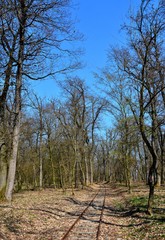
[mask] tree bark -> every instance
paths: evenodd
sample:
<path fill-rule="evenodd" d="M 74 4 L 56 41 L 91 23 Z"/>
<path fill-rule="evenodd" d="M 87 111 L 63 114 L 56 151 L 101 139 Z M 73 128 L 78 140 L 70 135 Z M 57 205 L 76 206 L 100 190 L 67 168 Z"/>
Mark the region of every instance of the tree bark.
<path fill-rule="evenodd" d="M 42 125 L 39 127 L 41 128 L 40 131 L 40 136 L 39 151 L 39 170 L 40 168 L 39 175 L 39 185 L 41 189 L 43 186 L 43 164 L 42 149 Z"/>
<path fill-rule="evenodd" d="M 23 70 L 24 50 L 25 33 L 26 17 L 26 12 L 25 1 L 23 0 L 20 3 L 20 13 L 21 11 L 19 22 L 19 47 L 18 56 L 17 67 L 16 78 L 15 95 L 14 102 L 15 108 L 13 124 L 13 133 L 12 148 L 11 155 L 9 163 L 9 168 L 7 182 L 6 191 L 5 196 L 8 201 L 12 201 L 12 193 L 14 189 L 14 185 L 16 169 L 17 156 L 19 140 L 20 130 L 21 110 L 21 104 L 22 98 L 21 100 L 22 84 L 22 74 Z"/>
<path fill-rule="evenodd" d="M 1 143 L 0 150 L 0 198 L 2 198 L 3 200 L 4 197 L 6 185 L 7 175 L 7 169 L 6 154 L 6 148 L 5 143 Z"/>
<path fill-rule="evenodd" d="M 154 197 L 154 192 L 155 186 L 157 182 L 157 170 L 155 166 L 153 165 L 155 164 L 153 164 L 150 169 L 148 182 L 150 191 L 149 192 L 149 196 L 147 209 L 147 213 L 150 215 L 152 215 L 153 212 L 152 207 L 153 209 Z"/>
<path fill-rule="evenodd" d="M 13 188 L 14 190 L 14 184 L 16 169 L 17 154 L 18 150 L 19 137 L 20 131 L 20 112 L 17 117 L 17 121 L 16 124 L 14 128 L 13 136 L 12 149 L 12 153 L 9 162 L 9 166 L 7 182 L 6 191 L 5 196 L 7 200 L 11 202 L 12 198 Z"/>
<path fill-rule="evenodd" d="M 86 154 L 84 158 L 85 166 L 85 185 L 88 186 L 89 184 L 89 171 L 87 159 Z"/>

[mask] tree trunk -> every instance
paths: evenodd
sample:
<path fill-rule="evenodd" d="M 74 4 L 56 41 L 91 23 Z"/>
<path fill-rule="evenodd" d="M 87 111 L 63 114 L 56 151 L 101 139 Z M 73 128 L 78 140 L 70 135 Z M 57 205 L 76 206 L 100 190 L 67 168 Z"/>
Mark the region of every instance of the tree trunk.
<path fill-rule="evenodd" d="M 12 194 L 14 187 L 15 176 L 16 170 L 16 165 L 18 148 L 20 131 L 21 108 L 21 102 L 22 82 L 23 61 L 24 59 L 24 43 L 25 39 L 24 37 L 25 33 L 26 17 L 26 12 L 25 1 L 21 1 L 21 7 L 20 11 L 21 11 L 19 22 L 20 20 L 19 27 L 19 49 L 17 61 L 16 81 L 15 92 L 14 104 L 15 110 L 14 114 L 13 127 L 13 133 L 12 148 L 11 155 L 9 163 L 9 167 L 8 174 L 7 183 L 5 196 L 8 201 L 12 201 Z"/>
<path fill-rule="evenodd" d="M 7 169 L 6 154 L 6 149 L 5 144 L 2 145 L 1 143 L 0 156 L 0 198 L 2 198 L 2 200 L 5 196 L 6 181 L 7 179 Z"/>
<path fill-rule="evenodd" d="M 56 188 L 56 184 L 55 175 L 55 170 L 54 163 L 52 157 L 50 158 L 52 169 L 52 176 L 53 184 L 54 188 Z"/>
<path fill-rule="evenodd" d="M 149 174 L 148 180 L 149 188 L 150 192 L 149 190 L 149 196 L 147 209 L 147 213 L 150 215 L 152 215 L 153 212 L 152 211 L 154 199 L 154 190 L 157 183 L 157 166 L 156 164 L 157 162 L 155 158 L 153 158 L 153 164 L 150 169 Z"/>
<path fill-rule="evenodd" d="M 89 184 L 89 171 L 87 159 L 86 154 L 84 158 L 85 166 L 85 185 L 88 186 Z"/>
<path fill-rule="evenodd" d="M 149 196 L 148 202 L 147 213 L 150 215 L 154 214 L 153 213 L 153 209 L 152 211 L 154 199 L 154 185 L 150 184 L 149 187 L 150 187 Z"/>
<path fill-rule="evenodd" d="M 126 169 L 126 175 L 127 181 L 126 179 L 127 182 L 128 192 L 130 195 L 132 191 L 131 180 L 131 171 L 130 167 L 129 160 L 131 156 L 130 155 L 126 155 L 125 157 L 126 167 L 125 165 Z"/>
<path fill-rule="evenodd" d="M 165 161 L 165 135 L 161 134 L 161 138 L 160 147 L 161 148 L 160 151 L 161 151 L 160 158 L 160 169 L 161 167 L 160 172 L 161 184 L 164 184 L 164 175 Z"/>
<path fill-rule="evenodd" d="M 33 189 L 35 189 L 37 185 L 37 180 L 36 167 L 34 162 L 33 165 Z"/>
<path fill-rule="evenodd" d="M 93 162 L 91 156 L 90 159 L 90 183 L 93 184 Z"/>
<path fill-rule="evenodd" d="M 20 113 L 19 113 L 16 118 L 17 118 L 16 123 L 14 127 L 13 137 L 12 148 L 12 153 L 9 162 L 9 168 L 8 173 L 7 184 L 6 189 L 5 196 L 8 201 L 11 201 L 12 199 L 12 193 L 14 188 L 14 184 L 16 169 L 17 154 L 18 150 L 19 137 L 20 131 Z"/>
<path fill-rule="evenodd" d="M 43 186 L 43 165 L 42 150 L 42 129 L 40 133 L 40 137 L 39 152 L 39 171 L 40 169 L 39 174 L 39 185 L 41 189 Z"/>
<path fill-rule="evenodd" d="M 161 184 L 164 184 L 164 169 L 165 167 L 164 164 L 165 166 L 164 162 L 165 162 L 162 154 L 161 159 Z"/>
<path fill-rule="evenodd" d="M 55 189 L 56 187 L 55 172 L 55 169 L 52 155 L 52 151 L 50 137 L 48 133 L 48 145 L 49 157 L 52 169 L 52 175 L 53 185 Z"/>
<path fill-rule="evenodd" d="M 75 188 L 78 188 L 79 186 L 79 174 L 80 172 L 79 167 L 79 163 L 80 162 L 76 161 L 75 170 Z"/>
<path fill-rule="evenodd" d="M 152 215 L 153 211 L 152 213 L 152 209 L 154 200 L 154 190 L 155 186 L 156 174 L 155 169 L 152 167 L 154 166 L 152 166 L 149 173 L 149 177 L 148 182 L 150 191 L 149 192 L 149 197 L 148 202 L 147 213 L 150 215 Z"/>

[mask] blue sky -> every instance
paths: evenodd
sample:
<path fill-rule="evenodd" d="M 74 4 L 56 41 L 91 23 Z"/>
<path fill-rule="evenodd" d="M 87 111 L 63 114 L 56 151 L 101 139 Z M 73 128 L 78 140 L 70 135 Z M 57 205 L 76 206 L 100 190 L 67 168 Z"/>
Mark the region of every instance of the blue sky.
<path fill-rule="evenodd" d="M 126 21 L 126 17 L 130 8 L 133 10 L 138 3 L 140 3 L 140 0 L 101 0 L 103 1 L 95 0 L 75 0 L 77 6 L 73 12 L 73 18 L 77 18 L 76 28 L 84 35 L 85 40 L 81 43 L 82 49 L 84 47 L 85 53 L 82 57 L 85 67 L 74 74 L 85 80 L 90 86 L 94 85 L 95 80 L 93 76 L 93 72 L 95 72 L 106 65 L 106 51 L 110 45 L 120 45 L 124 44 L 125 40 L 124 34 L 121 30 L 121 25 Z M 42 81 L 38 81 L 34 83 L 34 91 L 42 97 L 50 98 L 58 96 L 58 92 L 56 84 L 54 80 L 46 80 Z"/>

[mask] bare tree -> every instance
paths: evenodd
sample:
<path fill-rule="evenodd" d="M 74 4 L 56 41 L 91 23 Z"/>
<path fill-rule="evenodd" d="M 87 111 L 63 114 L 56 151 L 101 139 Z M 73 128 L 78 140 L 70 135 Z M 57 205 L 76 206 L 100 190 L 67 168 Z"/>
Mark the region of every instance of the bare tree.
<path fill-rule="evenodd" d="M 162 16 L 162 10 L 164 9 L 164 5 L 162 1 L 158 2 L 158 6 L 154 6 L 151 0 L 142 0 L 140 7 L 137 14 L 131 16 L 131 25 L 125 27 L 130 40 L 127 48 L 119 49 L 114 49 L 114 57 L 117 65 L 129 80 L 128 83 L 130 90 L 128 93 L 127 102 L 129 103 L 140 131 L 142 138 L 148 149 L 152 158 L 152 163 L 150 167 L 148 181 L 150 189 L 149 194 L 148 209 L 148 213 L 152 215 L 152 208 L 154 193 L 154 188 L 157 183 L 158 166 L 160 155 L 160 146 L 158 143 L 158 131 L 159 127 L 163 132 L 164 118 L 164 105 L 163 101 L 164 91 L 164 80 L 163 49 L 163 36 L 165 24 L 164 19 Z"/>
<path fill-rule="evenodd" d="M 39 166 L 39 185 L 41 189 L 43 186 L 43 156 L 42 152 L 43 144 L 44 126 L 44 110 L 45 112 L 44 103 L 44 99 L 42 99 L 36 95 L 34 93 L 34 97 L 33 98 L 31 97 L 30 99 L 31 103 L 31 107 L 34 111 L 36 116 L 36 118 L 38 121 L 38 134 L 39 138 L 38 140 L 38 144 Z"/>
<path fill-rule="evenodd" d="M 73 174 L 73 178 L 75 181 L 75 186 L 79 186 L 79 183 L 88 185 L 89 183 L 93 183 L 93 164 L 95 144 L 95 134 L 99 118 L 105 106 L 105 102 L 100 101 L 98 98 L 93 96 L 88 93 L 85 83 L 79 78 L 69 79 L 66 83 L 61 86 L 65 95 L 66 101 L 64 109 L 64 102 L 58 112 L 58 117 L 60 121 L 64 128 L 64 133 L 67 138 L 70 139 L 70 144 L 74 152 Z"/>
<path fill-rule="evenodd" d="M 73 51 L 65 47 L 65 42 L 72 41 L 77 39 L 77 35 L 72 23 L 68 19 L 68 8 L 70 4 L 70 0 L 48 1 L 21 0 L 17 1 L 13 0 L 3 0 L 0 4 L 1 10 L 0 21 L 0 29 L 1 39 L 0 50 L 6 57 L 6 59 L 2 61 L 0 66 L 1 70 L 2 94 L 0 95 L 1 101 L 0 106 L 1 120 L 4 116 L 4 109 L 6 109 L 6 100 L 9 89 L 12 84 L 15 88 L 15 92 L 13 98 L 14 109 L 12 109 L 13 119 L 13 137 L 12 152 L 9 165 L 8 177 L 6 191 L 6 198 L 11 201 L 12 197 L 12 193 L 14 185 L 16 162 L 20 130 L 21 109 L 23 84 L 25 79 L 29 79 L 36 80 L 45 78 L 61 72 L 62 73 L 76 68 L 78 64 L 69 59 L 65 61 L 61 61 L 62 57 L 70 57 L 74 55 Z"/>

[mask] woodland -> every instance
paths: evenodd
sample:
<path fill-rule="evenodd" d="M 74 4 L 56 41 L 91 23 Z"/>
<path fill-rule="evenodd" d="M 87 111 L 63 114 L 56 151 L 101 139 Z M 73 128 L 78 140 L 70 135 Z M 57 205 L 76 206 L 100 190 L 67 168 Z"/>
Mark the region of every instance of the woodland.
<path fill-rule="evenodd" d="M 162 187 L 165 183 L 165 67 L 164 51 L 165 21 L 165 0 L 159 0 L 157 4 L 152 0 L 141 0 L 140 4 L 135 13 L 130 15 L 128 23 L 122 26 L 127 36 L 127 45 L 119 47 L 112 46 L 108 51 L 107 66 L 94 74 L 98 90 L 97 94 L 87 86 L 86 82 L 79 76 L 74 76 L 74 71 L 82 67 L 80 60 L 81 49 L 70 48 L 84 37 L 75 29 L 74 22 L 70 18 L 70 9 L 72 2 L 68 0 L 0 0 L 0 6 L 0 198 L 9 202 L 13 200 L 13 194 L 28 190 L 36 190 L 46 188 L 62 189 L 64 192 L 70 188 L 73 194 L 76 189 L 91 185 L 97 182 L 120 183 L 125 185 L 131 194 L 133 184 L 140 182 L 148 186 L 148 194 L 147 211 L 151 216 L 154 202 L 155 189 L 157 186 Z M 61 93 L 60 99 L 55 96 L 51 99 L 41 98 L 29 86 L 31 81 L 49 80 L 51 78 L 57 79 Z M 105 115 L 109 122 L 113 118 L 113 125 L 102 134 L 102 121 Z M 64 81 L 58 81 L 58 77 L 61 73 L 66 76 Z"/>

